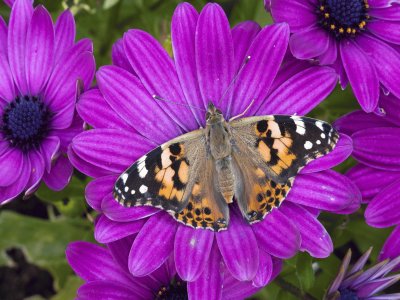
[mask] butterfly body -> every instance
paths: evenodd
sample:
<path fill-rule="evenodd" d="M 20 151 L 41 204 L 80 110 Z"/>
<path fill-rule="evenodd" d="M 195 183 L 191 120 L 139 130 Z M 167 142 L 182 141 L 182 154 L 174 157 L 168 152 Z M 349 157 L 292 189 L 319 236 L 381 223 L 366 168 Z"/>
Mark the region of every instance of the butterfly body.
<path fill-rule="evenodd" d="M 114 195 L 118 202 L 126 206 L 135 206 L 148 205 L 166 210 L 178 221 L 192 227 L 209 229 L 216 231 L 227 229 L 229 222 L 229 204 L 235 200 L 244 218 L 250 223 L 261 221 L 273 209 L 279 206 L 289 192 L 296 174 L 310 161 L 331 151 L 337 142 L 338 134 L 330 125 L 322 121 L 304 117 L 271 115 L 238 119 L 228 122 L 214 105 L 210 102 L 206 116 L 206 127 L 180 136 L 158 147 L 142 157 L 123 173 L 115 184 Z"/>

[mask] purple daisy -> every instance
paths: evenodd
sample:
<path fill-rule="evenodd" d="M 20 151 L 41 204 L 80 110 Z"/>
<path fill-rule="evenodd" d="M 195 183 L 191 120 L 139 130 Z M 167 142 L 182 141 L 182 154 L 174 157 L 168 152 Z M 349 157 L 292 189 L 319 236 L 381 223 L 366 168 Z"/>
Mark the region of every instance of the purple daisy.
<path fill-rule="evenodd" d="M 277 22 L 288 22 L 292 34 L 290 38 L 290 50 L 297 59 L 317 59 L 321 65 L 334 65 L 340 77 L 340 81 L 343 89 L 349 81 L 354 93 L 364 111 L 371 112 L 377 109 L 380 85 L 400 98 L 399 72 L 400 64 L 400 56 L 398 52 L 400 41 L 400 6 L 398 0 L 273 0 L 266 2 L 266 6 L 270 1 L 270 9 L 273 19 Z"/>
<path fill-rule="evenodd" d="M 380 254 L 380 259 L 394 258 L 400 255 L 400 212 L 398 208 L 400 205 L 400 146 L 399 142 L 400 136 L 400 100 L 392 95 L 386 96 L 382 94 L 380 100 L 381 105 L 386 114 L 385 116 L 379 116 L 372 114 L 367 114 L 362 111 L 355 111 L 337 120 L 336 125 L 339 129 L 352 137 L 354 144 L 354 149 L 353 156 L 359 163 L 346 174 L 360 188 L 362 195 L 362 202 L 368 204 L 365 214 L 366 222 L 371 226 L 378 228 L 396 226 L 396 227 L 386 242 Z"/>
<path fill-rule="evenodd" d="M 365 252 L 350 269 L 349 266 L 352 254 L 351 250 L 349 249 L 343 261 L 338 274 L 334 281 L 332 283 L 324 299 L 327 300 L 355 300 L 359 299 L 368 300 L 396 300 L 400 299 L 400 293 L 392 294 L 380 294 L 383 290 L 391 286 L 400 280 L 400 274 L 395 274 L 387 276 L 400 261 L 400 256 L 392 260 L 388 259 L 372 266 L 368 270 L 363 270 L 367 262 L 372 250 L 372 248 Z"/>
<path fill-rule="evenodd" d="M 74 136 L 83 130 L 83 121 L 74 113 L 78 78 L 83 82 L 84 88 L 88 88 L 94 76 L 95 66 L 91 41 L 86 39 L 75 43 L 75 23 L 72 15 L 68 10 L 61 14 L 54 26 L 47 9 L 40 5 L 33 9 L 31 0 L 16 0 L 12 6 L 9 25 L 0 17 L 0 151 L 0 203 L 6 203 L 23 192 L 28 195 L 36 190 L 42 179 L 51 189 L 60 190 L 69 182 L 73 168 L 66 155 L 67 147 Z"/>
<path fill-rule="evenodd" d="M 204 113 L 194 109 L 154 100 L 152 95 L 197 107 L 205 107 L 209 99 L 220 99 L 247 56 L 251 56 L 236 81 L 232 97 L 226 97 L 218 104 L 226 118 L 242 113 L 254 98 L 253 104 L 247 112 L 246 116 L 273 114 L 306 114 L 328 95 L 336 86 L 337 76 L 332 68 L 312 65 L 305 61 L 299 62 L 288 56 L 281 67 L 287 48 L 289 32 L 286 24 L 275 24 L 262 29 L 254 22 L 240 23 L 231 30 L 225 14 L 218 4 L 207 4 L 200 14 L 190 4 L 184 3 L 177 7 L 172 22 L 174 61 L 154 38 L 141 30 L 131 30 L 113 46 L 113 66 L 102 67 L 96 75 L 99 88 L 84 93 L 76 106 L 80 116 L 94 128 L 75 137 L 69 148 L 69 156 L 73 164 L 82 172 L 95 178 L 86 188 L 86 198 L 91 207 L 103 213 L 95 225 L 95 238 L 102 243 L 115 242 L 135 233 L 126 261 L 130 272 L 133 276 L 145 276 L 157 269 L 173 254 L 177 273 L 182 280 L 189 281 L 189 289 L 200 289 L 205 293 L 213 293 L 225 279 L 212 269 L 222 264 L 235 280 L 250 281 L 259 288 L 269 282 L 275 261 L 291 257 L 299 250 L 308 252 L 315 257 L 327 257 L 333 249 L 331 238 L 317 218 L 321 210 L 337 213 L 350 213 L 360 206 L 360 192 L 347 177 L 328 169 L 346 159 L 352 151 L 352 143 L 349 137 L 342 135 L 334 151 L 324 157 L 309 164 L 296 179 L 294 186 L 282 205 L 257 224 L 249 225 L 241 216 L 236 207 L 232 205 L 228 230 L 216 233 L 208 230 L 196 230 L 175 221 L 168 213 L 149 207 L 124 208 L 113 199 L 113 187 L 119 175 L 137 159 L 153 148 L 185 132 L 204 126 Z M 214 244 L 219 254 L 219 263 L 209 259 Z M 212 295 L 204 294 L 204 298 L 215 299 Z"/>
<path fill-rule="evenodd" d="M 126 241 L 134 239 L 133 236 L 108 244 L 108 249 L 88 242 L 74 242 L 67 247 L 66 256 L 69 263 L 78 276 L 86 282 L 77 290 L 77 299 L 112 299 L 116 300 L 123 299 L 175 299 L 179 300 L 192 299 L 220 299 L 243 299 L 257 292 L 261 288 L 252 285 L 251 283 L 238 281 L 226 272 L 222 283 L 218 289 L 212 291 L 211 298 L 204 298 L 205 291 L 197 289 L 183 281 L 178 275 L 175 268 L 174 259 L 172 255 L 157 269 L 149 275 L 142 277 L 135 277 L 130 274 L 127 265 L 127 259 L 130 248 L 130 244 Z M 214 246 L 210 255 L 210 263 L 214 264 L 213 272 L 224 273 L 223 266 L 219 264 L 219 252 Z M 272 280 L 281 270 L 279 261 L 275 266 L 271 276 Z M 212 281 L 214 274 L 210 273 L 208 279 Z"/>

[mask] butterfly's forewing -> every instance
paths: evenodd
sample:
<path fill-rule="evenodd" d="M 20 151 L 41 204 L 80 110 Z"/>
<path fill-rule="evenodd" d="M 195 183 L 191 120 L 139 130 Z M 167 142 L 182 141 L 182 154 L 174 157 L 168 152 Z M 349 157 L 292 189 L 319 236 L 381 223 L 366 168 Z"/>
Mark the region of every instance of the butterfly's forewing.
<path fill-rule="evenodd" d="M 338 139 L 338 134 L 332 126 L 322 121 L 304 117 L 275 115 L 269 116 L 246 118 L 231 122 L 231 128 L 234 144 L 233 156 L 235 165 L 235 171 L 238 175 L 235 195 L 244 216 L 251 222 L 260 221 L 273 208 L 279 206 L 291 188 L 294 177 L 307 163 L 332 151 Z"/>
<path fill-rule="evenodd" d="M 117 180 L 114 189 L 114 198 L 124 206 L 139 206 L 148 205 L 166 210 L 178 221 L 195 228 L 205 228 L 218 230 L 227 226 L 229 215 L 226 203 L 222 203 L 213 179 L 215 171 L 212 159 L 207 159 L 206 143 L 203 130 L 197 130 L 181 136 L 158 147 L 142 157 L 124 172 Z"/>

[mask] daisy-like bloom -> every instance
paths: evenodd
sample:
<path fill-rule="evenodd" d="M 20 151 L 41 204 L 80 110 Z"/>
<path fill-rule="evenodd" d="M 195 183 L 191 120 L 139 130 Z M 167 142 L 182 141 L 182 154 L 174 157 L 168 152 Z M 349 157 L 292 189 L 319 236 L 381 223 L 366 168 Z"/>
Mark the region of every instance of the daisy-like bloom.
<path fill-rule="evenodd" d="M 148 207 L 124 208 L 116 202 L 111 193 L 117 178 L 137 159 L 164 142 L 205 125 L 205 113 L 191 107 L 206 107 L 209 100 L 218 101 L 247 57 L 251 56 L 236 81 L 233 90 L 217 104 L 227 118 L 240 114 L 249 106 L 245 116 L 276 114 L 306 114 L 328 95 L 336 85 L 337 75 L 332 68 L 311 65 L 305 61 L 299 62 L 288 56 L 280 69 L 287 48 L 289 33 L 287 25 L 279 24 L 261 28 L 254 22 L 241 23 L 231 30 L 225 14 L 218 4 L 207 4 L 200 14 L 190 4 L 184 3 L 177 7 L 173 17 L 171 30 L 174 59 L 171 59 L 159 43 L 147 33 L 139 30 L 130 30 L 113 47 L 113 66 L 101 67 L 96 76 L 99 89 L 89 91 L 82 95 L 77 105 L 80 116 L 94 128 L 75 137 L 69 149 L 69 156 L 73 164 L 82 172 L 95 178 L 86 188 L 86 199 L 94 209 L 103 213 L 95 225 L 95 238 L 102 243 L 113 242 L 135 233 L 137 237 L 131 242 L 127 262 L 130 273 L 135 276 L 145 276 L 157 269 L 173 254 L 177 272 L 180 278 L 188 282 L 189 290 L 201 292 L 205 299 L 218 299 L 214 294 L 225 278 L 213 269 L 222 264 L 230 275 L 241 281 L 251 281 L 254 286 L 263 286 L 271 279 L 274 261 L 291 257 L 299 250 L 308 252 L 315 257 L 327 257 L 332 251 L 332 242 L 329 235 L 317 219 L 320 210 L 338 213 L 349 213 L 359 208 L 360 192 L 348 178 L 329 169 L 346 159 L 353 149 L 350 137 L 342 135 L 334 151 L 324 157 L 309 164 L 296 179 L 292 189 L 280 208 L 273 211 L 261 222 L 251 225 L 246 222 L 235 205 L 230 206 L 230 222 L 227 230 L 216 233 L 209 230 L 195 229 L 179 223 L 164 211 Z M 209 259 L 213 244 L 219 252 L 219 263 Z M 190 107 L 154 100 L 152 94 Z"/>
<path fill-rule="evenodd" d="M 75 114 L 75 104 L 78 78 L 87 89 L 94 76 L 95 64 L 92 52 L 92 44 L 90 40 L 82 40 L 75 43 L 75 26 L 73 17 L 69 11 L 62 13 L 54 26 L 49 12 L 41 4 L 33 9 L 31 0 L 18 0 L 13 3 L 8 26 L 0 16 L 0 203 L 5 203 L 22 193 L 28 195 L 37 189 L 42 179 L 51 189 L 60 190 L 69 182 L 73 168 L 66 155 L 67 147 L 73 136 L 82 131 L 83 121 Z"/>
<path fill-rule="evenodd" d="M 349 266 L 352 254 L 351 250 L 349 249 L 341 265 L 337 276 L 329 288 L 327 294 L 324 299 L 329 300 L 396 300 L 400 299 L 400 293 L 390 294 L 382 294 L 383 290 L 391 286 L 400 280 L 400 274 L 396 274 L 390 275 L 396 265 L 400 263 L 400 256 L 392 260 L 387 259 L 370 267 L 366 270 L 364 270 L 365 265 L 373 248 L 371 248 L 359 258 L 350 269 Z"/>
<path fill-rule="evenodd" d="M 74 242 L 67 247 L 66 256 L 71 268 L 86 282 L 77 290 L 77 298 L 81 300 L 101 299 L 133 299 L 137 300 L 168 299 L 180 300 L 195 299 L 221 299 L 243 299 L 257 292 L 260 288 L 246 282 L 240 282 L 227 273 L 218 289 L 212 291 L 213 298 L 202 297 L 206 291 L 194 290 L 184 281 L 178 275 L 175 268 L 174 259 L 172 255 L 157 269 L 149 275 L 142 277 L 135 277 L 130 274 L 127 265 L 127 260 L 130 249 L 130 242 L 134 239 L 133 235 L 124 239 L 108 244 L 106 248 L 87 242 Z M 224 273 L 223 266 L 219 264 L 218 250 L 214 246 L 209 257 L 215 267 L 212 271 Z M 272 280 L 279 272 L 281 268 L 279 261 L 275 266 L 271 276 Z M 214 274 L 209 274 L 209 280 L 213 279 Z"/>
<path fill-rule="evenodd" d="M 266 1 L 266 5 L 270 2 L 270 9 L 273 19 L 277 22 L 288 22 L 292 34 L 290 40 L 290 50 L 295 57 L 301 59 L 317 59 L 321 65 L 333 65 L 340 76 L 340 81 L 343 89 L 349 81 L 354 93 L 364 111 L 371 112 L 377 109 L 380 85 L 400 98 L 399 72 L 400 64 L 400 56 L 398 52 L 400 41 L 400 5 L 398 0 L 272 0 Z"/>
<path fill-rule="evenodd" d="M 396 226 L 396 227 L 386 242 L 380 254 L 380 259 L 394 258 L 400 255 L 400 212 L 398 208 L 400 204 L 400 142 L 400 100 L 392 95 L 386 96 L 382 94 L 380 100 L 382 107 L 385 112 L 385 116 L 379 116 L 372 114 L 367 114 L 362 111 L 355 111 L 337 120 L 336 125 L 339 129 L 352 137 L 354 144 L 354 150 L 353 154 L 354 158 L 358 160 L 359 164 L 352 168 L 346 175 L 359 187 L 362 194 L 362 202 L 368 204 L 365 214 L 366 222 L 371 226 L 378 228 Z"/>

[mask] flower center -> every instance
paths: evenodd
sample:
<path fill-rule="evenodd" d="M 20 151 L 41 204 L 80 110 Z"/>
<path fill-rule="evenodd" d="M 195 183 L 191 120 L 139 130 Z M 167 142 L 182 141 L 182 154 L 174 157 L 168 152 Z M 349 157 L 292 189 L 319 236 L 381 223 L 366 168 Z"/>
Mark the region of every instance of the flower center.
<path fill-rule="evenodd" d="M 6 138 L 12 146 L 20 148 L 24 152 L 38 147 L 43 138 L 48 134 L 48 126 L 51 118 L 51 114 L 48 108 L 38 97 L 30 96 L 22 96 L 17 98 L 5 107 L 3 114 L 1 129 Z"/>
<path fill-rule="evenodd" d="M 155 297 L 156 300 L 188 300 L 187 287 L 186 283 L 182 281 L 178 280 L 174 280 L 168 287 L 162 286 L 158 292 Z"/>
<path fill-rule="evenodd" d="M 359 300 L 359 299 L 356 293 L 353 291 L 349 289 L 339 289 L 340 295 L 340 299 L 338 300 Z"/>
<path fill-rule="evenodd" d="M 319 0 L 319 4 L 317 9 L 317 13 L 319 16 L 319 24 L 326 29 L 338 39 L 346 37 L 355 37 L 357 33 L 364 30 L 368 20 L 369 16 L 367 12 L 369 7 L 367 0 Z"/>

